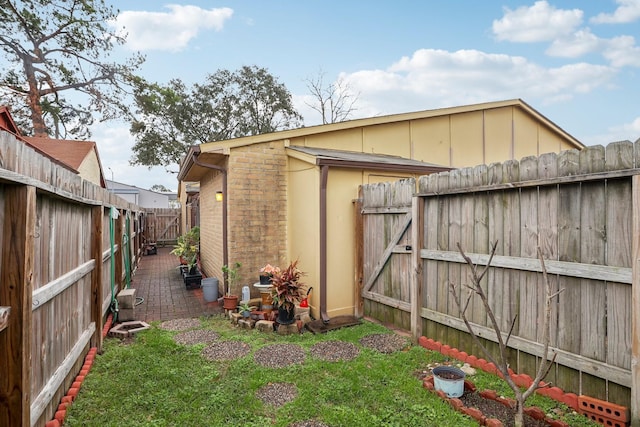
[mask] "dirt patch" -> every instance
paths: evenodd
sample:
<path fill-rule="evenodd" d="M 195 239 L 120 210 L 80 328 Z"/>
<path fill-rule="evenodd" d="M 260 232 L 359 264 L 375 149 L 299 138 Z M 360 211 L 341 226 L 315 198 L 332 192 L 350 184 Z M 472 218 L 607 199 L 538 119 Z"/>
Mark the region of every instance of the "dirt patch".
<path fill-rule="evenodd" d="M 172 331 L 180 331 L 197 328 L 201 326 L 200 320 L 195 318 L 185 318 L 181 319 L 177 319 L 169 320 L 163 322 L 158 326 L 162 329 Z"/>
<path fill-rule="evenodd" d="M 514 420 L 515 410 L 495 400 L 484 398 L 476 392 L 465 392 L 460 399 L 466 407 L 475 408 L 481 411 L 484 416 L 488 418 L 495 418 L 500 420 L 505 427 L 514 427 Z M 543 420 L 537 420 L 526 414 L 524 416 L 524 427 L 546 427 L 549 425 Z"/>
<path fill-rule="evenodd" d="M 279 407 L 296 398 L 298 394 L 297 388 L 294 384 L 286 383 L 270 383 L 257 390 L 256 395 L 265 405 L 271 405 L 275 407 Z"/>
<path fill-rule="evenodd" d="M 313 356 L 323 360 L 335 362 L 338 361 L 348 361 L 353 359 L 359 355 L 360 350 L 354 344 L 347 342 L 335 340 L 331 340 L 329 341 L 319 342 L 311 347 L 310 352 Z"/>
<path fill-rule="evenodd" d="M 218 339 L 219 335 L 215 331 L 211 330 L 203 329 L 197 329 L 195 330 L 190 330 L 178 333 L 173 338 L 176 343 L 183 345 L 192 345 L 212 342 Z"/>
<path fill-rule="evenodd" d="M 410 345 L 406 339 L 396 334 L 374 334 L 363 337 L 359 342 L 365 347 L 373 349 L 385 354 L 389 354 L 398 351 L 402 350 Z"/>
<path fill-rule="evenodd" d="M 213 361 L 233 360 L 244 356 L 250 352 L 250 346 L 246 343 L 238 341 L 221 341 L 219 342 L 214 342 L 203 349 L 202 354 L 206 359 Z"/>
<path fill-rule="evenodd" d="M 293 344 L 272 344 L 274 345 L 265 346 L 255 352 L 254 359 L 256 363 L 264 367 L 277 368 L 285 367 L 290 365 L 303 363 L 305 358 L 305 351 L 301 346 Z"/>

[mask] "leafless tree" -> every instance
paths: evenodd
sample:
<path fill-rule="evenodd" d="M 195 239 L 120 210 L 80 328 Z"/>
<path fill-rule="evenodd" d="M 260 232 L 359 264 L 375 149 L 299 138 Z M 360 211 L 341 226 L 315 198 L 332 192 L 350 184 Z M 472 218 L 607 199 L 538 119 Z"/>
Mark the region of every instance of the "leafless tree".
<path fill-rule="evenodd" d="M 468 292 L 464 301 L 462 301 L 462 289 L 458 292 L 454 283 L 450 285 L 452 294 L 461 312 L 461 316 L 470 334 L 486 356 L 488 360 L 494 364 L 510 387 L 514 391 L 516 403 L 515 426 L 520 427 L 524 426 L 524 403 L 539 386 L 541 381 L 545 378 L 555 361 L 556 353 L 549 359 L 548 354 L 549 350 L 552 301 L 564 290 L 553 292 L 547 273 L 542 253 L 539 246 L 537 250 L 542 269 L 545 286 L 545 310 L 542 341 L 543 347 L 543 358 L 531 385 L 524 392 L 518 387 L 510 376 L 507 355 L 507 348 L 515 323 L 516 318 L 512 319 L 510 330 L 507 336 L 503 338 L 503 333 L 500 329 L 489 303 L 487 295 L 481 285 L 482 280 L 488 271 L 496 250 L 497 240 L 491 247 L 489 260 L 486 265 L 481 271 L 465 253 L 459 242 L 457 246 L 459 251 L 471 270 L 472 285 L 461 285 L 460 288 L 466 288 Z M 486 312 L 497 337 L 499 348 L 499 354 L 497 358 L 484 346 L 475 333 L 472 326 L 466 316 L 466 312 L 473 295 L 478 295 L 481 299 Z"/>
<path fill-rule="evenodd" d="M 340 77 L 333 83 L 325 83 L 326 73 L 320 70 L 317 76 L 313 78 L 305 79 L 306 85 L 313 99 L 310 103 L 304 102 L 307 106 L 320 113 L 323 124 L 342 122 L 348 120 L 353 112 L 357 109 L 356 104 L 360 93 L 354 94 L 350 85 L 344 78 Z"/>

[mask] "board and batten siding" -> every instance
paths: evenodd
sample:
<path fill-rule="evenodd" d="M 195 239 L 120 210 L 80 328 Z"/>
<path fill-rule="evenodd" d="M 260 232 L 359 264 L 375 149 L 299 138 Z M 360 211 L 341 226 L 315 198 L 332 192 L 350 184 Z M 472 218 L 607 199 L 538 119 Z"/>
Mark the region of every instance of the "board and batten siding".
<path fill-rule="evenodd" d="M 542 353 L 542 318 L 544 314 L 545 290 L 537 248 L 541 249 L 553 288 L 560 292 L 553 302 L 550 346 L 557 355 L 554 367 L 546 380 L 568 392 L 587 395 L 628 406 L 637 413 L 640 408 L 634 389 L 640 381 L 637 365 L 631 362 L 640 358 L 640 349 L 632 337 L 640 324 L 638 310 L 632 310 L 632 301 L 638 298 L 638 273 L 634 271 L 639 237 L 640 211 L 637 200 L 640 169 L 640 143 L 621 142 L 608 145 L 588 147 L 581 151 L 573 150 L 424 176 L 417 180 L 365 185 L 360 188 L 359 213 L 362 217 L 363 277 L 362 296 L 365 314 L 413 331 L 415 338 L 423 335 L 480 357 L 480 350 L 469 335 L 449 287 L 470 283 L 469 269 L 459 252 L 457 245 L 478 265 L 487 265 L 491 243 L 497 242 L 497 250 L 483 285 L 501 331 L 506 334 L 515 318 L 509 353 L 513 370 L 533 375 Z M 486 344 L 495 351 L 495 333 L 479 299 L 474 297 L 467 311 L 467 317 Z"/>

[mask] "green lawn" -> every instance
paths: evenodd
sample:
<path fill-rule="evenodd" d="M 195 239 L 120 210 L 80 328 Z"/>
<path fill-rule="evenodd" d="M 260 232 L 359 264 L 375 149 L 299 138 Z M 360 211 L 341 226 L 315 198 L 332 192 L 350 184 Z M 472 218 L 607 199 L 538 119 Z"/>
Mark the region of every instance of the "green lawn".
<path fill-rule="evenodd" d="M 478 426 L 472 420 L 452 410 L 448 404 L 423 388 L 415 373 L 424 370 L 429 363 L 446 361 L 446 357 L 416 345 L 391 354 L 383 354 L 360 345 L 359 340 L 366 335 L 391 332 L 380 325 L 365 321 L 360 325 L 318 335 L 309 332 L 299 335 L 286 336 L 236 328 L 226 319 L 215 317 L 202 320 L 202 328 L 214 329 L 220 336 L 219 340 L 236 339 L 247 343 L 252 347 L 249 355 L 233 361 L 211 362 L 199 355 L 204 345 L 183 346 L 175 343 L 172 338 L 177 332 L 161 330 L 156 323 L 150 330 L 139 333 L 132 343 L 125 344 L 117 339 L 106 339 L 103 354 L 97 357 L 75 401 L 68 410 L 65 426 L 286 426 L 302 420 L 317 420 L 331 426 Z M 253 355 L 256 350 L 275 343 L 290 343 L 302 346 L 307 354 L 304 363 L 283 368 L 264 368 L 254 362 Z M 314 357 L 308 352 L 311 346 L 323 340 L 342 340 L 354 343 L 360 350 L 359 356 L 349 362 L 327 362 Z M 280 407 L 265 405 L 256 395 L 256 391 L 268 384 L 282 382 L 296 384 L 298 398 Z M 566 407 L 544 397 L 538 396 L 528 402 L 548 411 L 560 407 L 566 422 L 573 426 L 595 426 L 581 415 L 570 415 Z M 471 379 L 481 388 L 493 388 L 508 396 L 507 386 L 495 376 L 480 372 Z"/>

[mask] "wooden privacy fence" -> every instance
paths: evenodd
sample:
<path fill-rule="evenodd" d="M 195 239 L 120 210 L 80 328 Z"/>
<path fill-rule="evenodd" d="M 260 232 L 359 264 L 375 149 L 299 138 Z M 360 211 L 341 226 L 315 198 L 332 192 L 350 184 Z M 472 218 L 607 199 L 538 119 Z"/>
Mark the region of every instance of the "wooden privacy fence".
<path fill-rule="evenodd" d="M 0 368 L 0 426 L 43 426 L 52 419 L 56 408 L 77 374 L 90 347 L 101 348 L 103 324 L 114 296 L 134 271 L 141 249 L 140 226 L 143 216 L 139 207 L 131 204 L 101 188 L 79 178 L 76 174 L 41 155 L 7 132 L 0 132 L 0 249 Z M 112 210 L 120 215 L 113 220 Z"/>
<path fill-rule="evenodd" d="M 143 232 L 144 238 L 151 242 L 155 242 L 162 246 L 166 244 L 175 244 L 180 234 L 180 224 L 181 210 L 178 208 L 158 208 L 148 209 L 144 209 Z"/>
<path fill-rule="evenodd" d="M 567 391 L 584 394 L 631 407 L 633 415 L 640 413 L 639 388 L 640 278 L 638 269 L 640 226 L 640 145 L 626 142 L 552 154 L 420 177 L 417 188 L 414 180 L 361 186 L 359 202 L 362 228 L 363 265 L 361 294 L 366 314 L 411 330 L 416 338 L 423 335 L 480 357 L 480 350 L 472 341 L 450 290 L 450 285 L 470 284 L 469 270 L 457 248 L 458 242 L 475 263 L 486 266 L 491 243 L 498 241 L 497 251 L 483 285 L 502 332 L 506 335 L 514 318 L 515 322 L 510 343 L 511 366 L 514 370 L 532 375 L 543 354 L 541 341 L 545 294 L 537 248 L 541 248 L 554 289 L 563 291 L 553 300 L 551 347 L 557 356 L 555 365 L 546 380 Z M 497 350 L 496 337 L 480 300 L 475 297 L 466 313 L 476 332 L 493 351 Z"/>

